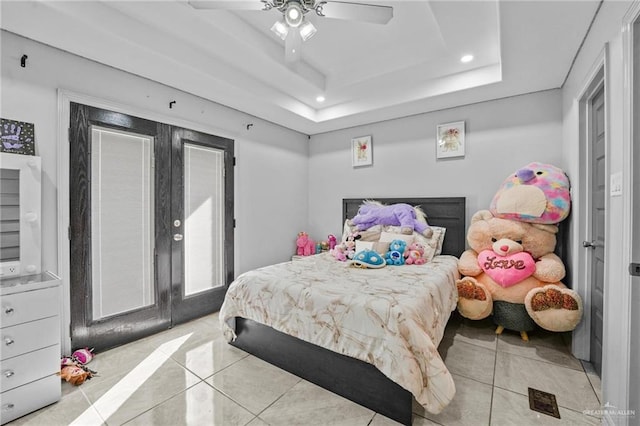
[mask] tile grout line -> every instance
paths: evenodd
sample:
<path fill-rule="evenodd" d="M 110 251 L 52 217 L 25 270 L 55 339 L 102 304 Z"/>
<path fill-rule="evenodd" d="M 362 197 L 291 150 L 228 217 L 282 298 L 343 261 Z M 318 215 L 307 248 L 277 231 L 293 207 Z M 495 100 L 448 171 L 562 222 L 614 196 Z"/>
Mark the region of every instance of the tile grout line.
<path fill-rule="evenodd" d="M 594 384 L 585 368 L 585 363 L 590 362 L 588 361 L 584 361 L 583 363 L 581 359 L 580 365 L 581 364 L 583 371 L 584 372 L 595 395 L 597 400 L 598 400 L 599 404 L 602 404 L 602 402 L 594 385 Z M 596 373 L 594 372 L 594 374 L 598 374 Z"/>
<path fill-rule="evenodd" d="M 296 383 L 284 392 L 277 398 L 271 403 L 257 414 L 256 417 L 260 416 L 263 413 L 271 407 L 278 401 L 287 393 L 304 380 L 305 379 L 300 378 Z"/>
<path fill-rule="evenodd" d="M 491 389 L 491 395 L 489 407 L 489 415 L 488 426 L 492 425 L 491 424 L 493 409 L 493 404 L 495 389 L 496 388 L 495 384 L 497 367 L 498 349 L 499 335 L 496 335 L 494 353 L 495 351 L 494 362 L 494 368 L 493 379 Z"/>
<path fill-rule="evenodd" d="M 587 414 L 585 414 L 573 408 L 567 407 L 563 405 L 558 404 L 558 407 L 571 412 L 582 415 L 592 418 L 596 419 L 601 420 L 601 419 L 595 416 Z M 509 389 L 498 386 L 494 386 L 497 388 L 510 393 L 527 398 L 528 398 L 528 395 Z"/>

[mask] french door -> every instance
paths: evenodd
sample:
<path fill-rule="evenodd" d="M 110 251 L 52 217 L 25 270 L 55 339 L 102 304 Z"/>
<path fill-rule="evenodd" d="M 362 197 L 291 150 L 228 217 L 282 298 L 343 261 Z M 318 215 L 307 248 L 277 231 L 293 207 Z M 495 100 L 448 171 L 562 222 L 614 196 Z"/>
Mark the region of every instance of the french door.
<path fill-rule="evenodd" d="M 71 103 L 70 138 L 70 231 L 71 340 L 73 347 L 94 347 L 99 350 L 129 342 L 219 309 L 228 285 L 233 277 L 233 141 L 112 111 Z"/>

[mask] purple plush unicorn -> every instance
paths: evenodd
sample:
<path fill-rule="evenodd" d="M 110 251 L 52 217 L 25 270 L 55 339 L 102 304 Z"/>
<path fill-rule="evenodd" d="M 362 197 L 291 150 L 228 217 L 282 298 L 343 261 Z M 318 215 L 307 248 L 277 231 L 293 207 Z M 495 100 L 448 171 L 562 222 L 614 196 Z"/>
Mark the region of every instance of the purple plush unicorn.
<path fill-rule="evenodd" d="M 403 234 L 410 234 L 415 231 L 428 237 L 432 236 L 432 231 L 426 221 L 424 214 L 419 208 L 403 203 L 388 205 L 384 205 L 375 201 L 365 201 L 360 207 L 356 216 L 351 220 L 351 224 L 356 226 L 358 231 L 364 231 L 375 225 L 382 225 L 401 226 Z"/>

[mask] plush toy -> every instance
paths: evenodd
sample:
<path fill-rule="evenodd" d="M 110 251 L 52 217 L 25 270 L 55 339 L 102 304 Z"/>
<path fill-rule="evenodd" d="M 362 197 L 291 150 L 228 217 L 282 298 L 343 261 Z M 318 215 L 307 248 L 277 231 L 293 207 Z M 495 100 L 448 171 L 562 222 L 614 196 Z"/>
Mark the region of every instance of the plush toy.
<path fill-rule="evenodd" d="M 341 261 L 346 261 L 348 258 L 346 252 L 345 246 L 341 244 L 335 247 L 329 251 L 330 254 L 334 256 L 335 259 Z"/>
<path fill-rule="evenodd" d="M 413 243 L 408 246 L 404 253 L 405 261 L 406 265 L 421 265 L 426 263 L 426 259 L 424 257 L 424 253 L 425 251 L 424 246 L 418 243 Z"/>
<path fill-rule="evenodd" d="M 61 378 L 74 385 L 79 385 L 96 375 L 96 372 L 86 367 L 86 364 L 90 362 L 93 358 L 93 349 L 85 348 L 75 350 L 71 356 L 65 356 L 61 358 L 61 368 L 59 373 L 58 373 Z"/>
<path fill-rule="evenodd" d="M 359 231 L 364 231 L 376 225 L 385 225 L 400 226 L 403 234 L 412 234 L 414 230 L 428 238 L 432 235 L 432 231 L 428 224 L 424 212 L 419 208 L 403 203 L 388 205 L 384 205 L 376 201 L 365 201 L 360 207 L 357 214 L 348 224 L 355 225 Z"/>
<path fill-rule="evenodd" d="M 336 246 L 337 242 L 336 236 L 332 234 L 329 234 L 328 237 L 328 246 L 330 250 L 334 248 Z"/>
<path fill-rule="evenodd" d="M 316 248 L 315 244 L 313 240 L 309 238 L 308 234 L 305 232 L 299 232 L 296 243 L 297 249 L 297 255 L 302 256 L 307 256 L 312 255 L 316 253 Z"/>
<path fill-rule="evenodd" d="M 93 348 L 90 349 L 87 347 L 76 350 L 72 354 L 72 358 L 76 360 L 83 365 L 89 363 L 93 358 L 94 357 L 93 352 Z"/>
<path fill-rule="evenodd" d="M 360 239 L 360 236 L 358 232 L 354 232 L 349 234 L 344 242 L 340 244 L 335 246 L 330 252 L 336 259 L 341 261 L 345 261 L 354 257 L 355 253 L 356 240 Z"/>
<path fill-rule="evenodd" d="M 458 264 L 459 271 L 464 277 L 457 282 L 459 298 L 458 309 L 463 316 L 472 319 L 482 319 L 493 313 L 494 322 L 498 325 L 496 333 L 500 334 L 505 328 L 520 331 L 523 340 L 528 340 L 527 331 L 533 330 L 536 324 L 549 331 L 569 331 L 575 328 L 582 316 L 582 303 L 579 295 L 561 282 L 565 275 L 565 269 L 561 260 L 553 253 L 556 243 L 557 225 L 530 223 L 494 217 L 489 210 L 481 210 L 473 216 L 466 236 L 470 249 L 463 253 Z"/>
<path fill-rule="evenodd" d="M 91 371 L 80 366 L 71 365 L 62 367 L 59 374 L 61 378 L 74 385 L 79 385 L 83 383 L 92 377 Z"/>
<path fill-rule="evenodd" d="M 515 172 L 505 180 L 491 202 L 490 211 L 497 217 L 534 223 L 557 224 L 568 216 L 570 208 L 570 186 L 569 179 L 563 171 L 553 165 L 533 162 Z"/>
<path fill-rule="evenodd" d="M 367 249 L 360 251 L 353 256 L 353 260 L 350 261 L 350 266 L 366 269 L 372 268 L 374 269 L 378 269 L 386 266 L 385 259 L 379 254 L 373 250 Z"/>
<path fill-rule="evenodd" d="M 389 250 L 387 252 L 385 256 L 385 260 L 387 265 L 399 266 L 405 264 L 405 260 L 404 255 L 407 245 L 407 243 L 403 240 L 398 239 L 392 241 L 389 246 Z"/>

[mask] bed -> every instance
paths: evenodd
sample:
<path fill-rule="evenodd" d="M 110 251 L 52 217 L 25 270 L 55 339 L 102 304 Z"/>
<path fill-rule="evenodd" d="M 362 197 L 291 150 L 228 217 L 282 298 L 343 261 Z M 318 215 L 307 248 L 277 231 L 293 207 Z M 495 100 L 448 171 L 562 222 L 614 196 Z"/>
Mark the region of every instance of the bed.
<path fill-rule="evenodd" d="M 430 225 L 447 228 L 441 254 L 426 265 L 416 266 L 388 267 L 376 270 L 362 270 L 334 260 L 327 253 L 263 268 L 243 274 L 231 284 L 220 314 L 221 325 L 231 344 L 287 371 L 403 424 L 411 424 L 413 398 L 433 412 L 439 412 L 456 393 L 451 377 L 436 351 L 457 298 L 455 280 L 457 276 L 456 259 L 465 249 L 465 199 L 461 197 L 442 198 L 373 198 L 385 204 L 404 203 L 420 206 L 426 214 Z M 364 199 L 343 199 L 343 220 L 354 216 Z M 429 308 L 425 310 L 417 300 L 428 300 Z M 348 285 L 338 282 L 336 276 L 347 279 Z M 423 279 L 422 274 L 428 274 L 434 278 Z M 348 294 L 346 286 L 354 286 Z"/>

